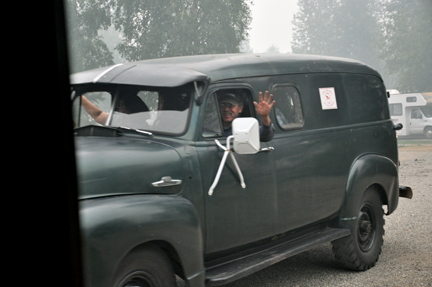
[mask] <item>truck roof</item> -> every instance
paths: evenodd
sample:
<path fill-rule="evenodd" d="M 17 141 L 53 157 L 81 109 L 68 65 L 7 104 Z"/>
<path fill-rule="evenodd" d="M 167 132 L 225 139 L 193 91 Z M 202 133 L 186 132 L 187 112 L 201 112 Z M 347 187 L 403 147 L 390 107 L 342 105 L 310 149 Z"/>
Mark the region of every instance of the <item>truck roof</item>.
<path fill-rule="evenodd" d="M 115 65 L 82 72 L 70 75 L 71 85 L 91 83 L 107 83 L 170 87 L 179 86 L 194 81 L 210 80 L 214 82 L 236 78 L 272 75 L 332 72 L 354 73 L 371 74 L 381 78 L 380 74 L 373 68 L 358 61 L 345 58 L 311 55 L 281 54 L 218 54 L 214 55 L 203 55 L 163 58 L 146 60 Z"/>

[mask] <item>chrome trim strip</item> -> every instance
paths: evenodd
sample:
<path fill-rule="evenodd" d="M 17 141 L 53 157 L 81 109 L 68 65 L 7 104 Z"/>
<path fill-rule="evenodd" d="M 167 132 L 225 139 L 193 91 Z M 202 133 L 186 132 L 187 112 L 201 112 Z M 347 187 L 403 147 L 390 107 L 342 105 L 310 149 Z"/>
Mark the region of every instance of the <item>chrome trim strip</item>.
<path fill-rule="evenodd" d="M 96 77 L 94 78 L 93 83 L 95 83 L 102 77 L 110 71 L 114 69 L 119 66 L 124 65 L 122 64 L 119 64 L 115 65 L 111 67 L 104 71 Z"/>

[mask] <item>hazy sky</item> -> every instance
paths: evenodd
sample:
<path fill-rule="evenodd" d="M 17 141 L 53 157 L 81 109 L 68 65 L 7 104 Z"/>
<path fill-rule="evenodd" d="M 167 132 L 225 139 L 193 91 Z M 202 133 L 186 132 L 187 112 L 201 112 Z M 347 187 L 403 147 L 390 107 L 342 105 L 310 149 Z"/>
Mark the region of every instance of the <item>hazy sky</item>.
<path fill-rule="evenodd" d="M 264 53 L 270 46 L 274 45 L 278 47 L 281 53 L 291 52 L 290 43 L 292 39 L 292 21 L 293 15 L 297 10 L 297 0 L 254 0 L 254 5 L 251 6 L 252 18 L 249 40 L 250 40 L 249 44 L 255 53 Z"/>

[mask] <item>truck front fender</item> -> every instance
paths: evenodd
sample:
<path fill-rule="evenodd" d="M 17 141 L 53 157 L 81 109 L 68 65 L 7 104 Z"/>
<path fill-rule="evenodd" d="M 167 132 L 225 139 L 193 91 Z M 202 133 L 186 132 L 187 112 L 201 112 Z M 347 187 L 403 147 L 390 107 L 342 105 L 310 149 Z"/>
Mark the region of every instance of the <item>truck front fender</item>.
<path fill-rule="evenodd" d="M 201 281 L 196 278 L 204 276 L 203 251 L 202 234 L 198 215 L 193 205 L 187 200 L 179 196 L 169 195 L 145 195 L 134 195 L 92 199 L 80 201 L 80 222 L 83 244 L 84 271 L 86 286 L 91 287 L 110 286 L 112 278 L 119 264 L 132 249 L 147 242 L 163 242 L 170 245 L 176 252 L 182 266 L 185 277 L 191 281 Z"/>
<path fill-rule="evenodd" d="M 343 221 L 348 221 L 351 219 L 355 219 L 358 215 L 358 210 L 361 198 L 368 187 L 375 185 L 379 186 L 382 192 L 381 196 L 384 204 L 388 205 L 387 215 L 391 214 L 397 207 L 399 198 L 398 170 L 396 165 L 393 161 L 386 157 L 374 154 L 368 154 L 356 159 L 350 170 L 346 186 L 344 203 L 340 215 L 340 219 Z"/>

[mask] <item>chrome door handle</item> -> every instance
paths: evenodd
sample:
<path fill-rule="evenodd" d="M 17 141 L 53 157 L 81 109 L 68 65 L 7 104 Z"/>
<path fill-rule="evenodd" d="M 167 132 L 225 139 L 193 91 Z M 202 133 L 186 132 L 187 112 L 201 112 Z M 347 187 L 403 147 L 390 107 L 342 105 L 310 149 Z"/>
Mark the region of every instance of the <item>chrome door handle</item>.
<path fill-rule="evenodd" d="M 274 147 L 266 147 L 268 148 L 263 148 L 258 151 L 260 152 L 267 152 L 275 150 L 274 149 Z"/>
<path fill-rule="evenodd" d="M 154 182 L 151 184 L 155 187 L 161 187 L 172 186 L 179 185 L 183 182 L 181 181 L 183 180 L 173 179 L 169 176 L 164 176 L 160 181 Z"/>

